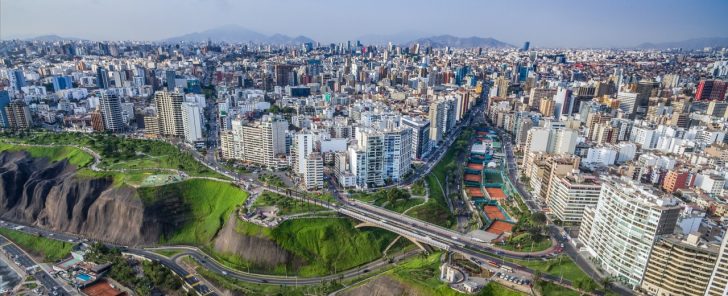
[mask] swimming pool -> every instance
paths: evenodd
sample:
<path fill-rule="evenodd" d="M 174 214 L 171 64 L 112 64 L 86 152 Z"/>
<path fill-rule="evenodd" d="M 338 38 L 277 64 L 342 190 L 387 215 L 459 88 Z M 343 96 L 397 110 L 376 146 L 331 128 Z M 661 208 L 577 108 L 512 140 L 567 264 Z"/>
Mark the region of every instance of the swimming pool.
<path fill-rule="evenodd" d="M 90 280 L 93 278 L 89 275 L 85 274 L 79 274 L 75 277 L 79 280 L 85 282 Z"/>

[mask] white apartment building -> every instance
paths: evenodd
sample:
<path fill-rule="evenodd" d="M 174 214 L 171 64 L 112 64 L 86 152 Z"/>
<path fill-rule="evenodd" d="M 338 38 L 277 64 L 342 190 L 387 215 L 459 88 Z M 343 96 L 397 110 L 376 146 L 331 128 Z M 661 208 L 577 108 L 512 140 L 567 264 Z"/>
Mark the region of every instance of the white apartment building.
<path fill-rule="evenodd" d="M 200 107 L 197 103 L 184 102 L 182 105 L 182 120 L 184 132 L 184 136 L 186 141 L 192 143 L 199 142 L 204 140 L 202 132 L 202 111 Z"/>
<path fill-rule="evenodd" d="M 651 187 L 645 187 L 628 180 L 612 177 L 604 177 L 598 203 L 593 211 L 585 210 L 582 220 L 582 231 L 579 235 L 579 240 L 584 244 L 587 251 L 607 273 L 616 276 L 617 280 L 631 286 L 638 286 L 642 279 L 654 241 L 658 235 L 669 234 L 673 232 L 682 207 L 678 200 L 668 195 L 662 195 L 651 190 Z"/>
<path fill-rule="evenodd" d="M 306 156 L 305 163 L 305 171 L 303 172 L 304 180 L 304 184 L 306 188 L 310 190 L 315 189 L 320 189 L 324 188 L 323 175 L 323 158 L 321 154 L 317 152 L 313 152 Z"/>
<path fill-rule="evenodd" d="M 550 185 L 552 188 L 549 192 L 548 204 L 552 214 L 560 221 L 580 223 L 584 213 L 584 209 L 589 206 L 595 206 L 598 202 L 601 190 L 601 183 L 596 176 L 576 173 L 571 173 L 564 176 L 555 176 Z"/>

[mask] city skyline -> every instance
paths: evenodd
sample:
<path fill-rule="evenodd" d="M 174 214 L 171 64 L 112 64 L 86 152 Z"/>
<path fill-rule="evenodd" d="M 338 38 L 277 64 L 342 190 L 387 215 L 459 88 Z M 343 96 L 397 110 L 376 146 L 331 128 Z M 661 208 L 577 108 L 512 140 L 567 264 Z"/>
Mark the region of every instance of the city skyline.
<path fill-rule="evenodd" d="M 636 3 L 617 1 L 606 7 L 569 0 L 544 3 L 537 1 L 522 1 L 517 3 L 460 1 L 444 3 L 429 1 L 418 3 L 407 1 L 392 3 L 377 0 L 359 4 L 322 0 L 302 2 L 283 0 L 263 2 L 215 0 L 211 1 L 194 0 L 174 1 L 126 1 L 119 3 L 108 1 L 5 1 L 0 4 L 0 39 L 28 38 L 45 35 L 55 35 L 93 40 L 129 40 L 156 41 L 228 25 L 234 25 L 265 34 L 302 35 L 323 43 L 360 39 L 407 40 L 445 34 L 461 37 L 489 37 L 518 46 L 528 39 L 534 47 L 632 47 L 647 42 L 670 42 L 707 37 L 728 37 L 728 20 L 719 15 L 728 9 L 728 2 L 710 0 L 694 2 L 672 1 L 643 1 Z M 457 22 L 450 22 L 454 15 L 458 15 Z M 85 9 L 76 9 L 82 4 Z"/>

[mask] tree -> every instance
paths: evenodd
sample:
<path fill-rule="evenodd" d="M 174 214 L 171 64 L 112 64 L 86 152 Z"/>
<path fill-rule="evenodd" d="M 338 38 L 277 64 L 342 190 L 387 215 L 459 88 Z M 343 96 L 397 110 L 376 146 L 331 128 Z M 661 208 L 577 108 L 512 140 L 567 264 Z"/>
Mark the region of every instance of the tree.
<path fill-rule="evenodd" d="M 542 212 L 536 212 L 531 215 L 531 221 L 535 224 L 544 224 L 547 222 L 547 218 L 545 214 Z"/>

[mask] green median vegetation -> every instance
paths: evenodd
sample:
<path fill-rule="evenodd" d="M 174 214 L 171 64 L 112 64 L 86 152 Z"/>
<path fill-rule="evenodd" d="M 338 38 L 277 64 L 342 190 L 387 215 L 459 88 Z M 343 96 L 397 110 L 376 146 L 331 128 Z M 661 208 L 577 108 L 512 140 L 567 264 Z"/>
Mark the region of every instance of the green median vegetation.
<path fill-rule="evenodd" d="M 44 262 L 56 262 L 68 256 L 73 248 L 73 244 L 68 242 L 61 241 L 17 231 L 4 228 L 0 228 L 0 233 L 8 239 L 16 244 L 24 250 L 36 257 L 42 258 Z"/>
<path fill-rule="evenodd" d="M 167 202 L 175 202 L 178 197 L 189 210 L 189 216 L 184 224 L 177 228 L 175 232 L 161 239 L 162 244 L 180 244 L 207 245 L 211 243 L 214 237 L 232 212 L 247 199 L 248 194 L 232 184 L 204 179 L 193 179 L 161 186 L 138 188 L 139 197 L 148 205 Z"/>

